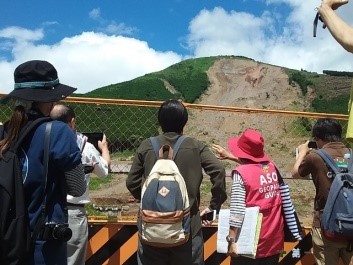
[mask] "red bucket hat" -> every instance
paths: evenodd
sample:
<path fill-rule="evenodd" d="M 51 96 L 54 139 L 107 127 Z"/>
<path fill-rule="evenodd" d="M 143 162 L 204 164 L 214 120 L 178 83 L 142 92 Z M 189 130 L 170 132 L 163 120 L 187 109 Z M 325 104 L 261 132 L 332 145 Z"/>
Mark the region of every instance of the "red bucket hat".
<path fill-rule="evenodd" d="M 235 156 L 239 158 L 249 159 L 254 162 L 266 162 L 270 161 L 269 157 L 264 153 L 264 140 L 260 132 L 256 131 L 252 129 L 246 129 L 240 137 L 234 137 L 228 139 L 228 148 L 231 153 Z"/>

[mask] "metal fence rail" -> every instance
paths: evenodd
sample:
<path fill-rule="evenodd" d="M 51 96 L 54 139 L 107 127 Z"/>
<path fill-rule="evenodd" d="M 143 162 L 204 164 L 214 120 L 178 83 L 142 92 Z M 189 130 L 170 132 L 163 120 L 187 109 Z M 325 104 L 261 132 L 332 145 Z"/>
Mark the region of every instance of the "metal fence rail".
<path fill-rule="evenodd" d="M 111 176 L 105 180 L 100 181 L 92 178 L 91 193 L 95 207 L 92 214 L 96 214 L 111 212 L 115 215 L 116 211 L 129 214 L 135 203 L 126 191 L 124 178 L 129 170 L 134 153 L 143 139 L 160 133 L 157 121 L 157 114 L 158 108 L 162 102 L 156 101 L 147 101 L 69 97 L 64 101 L 74 108 L 77 115 L 77 127 L 80 132 L 104 132 L 109 142 L 109 146 L 112 156 Z M 285 178 L 290 178 L 290 172 L 295 160 L 295 148 L 300 144 L 311 138 L 311 127 L 318 117 L 331 117 L 340 120 L 344 132 L 346 131 L 348 115 L 341 115 L 320 113 L 298 112 L 282 110 L 256 109 L 206 105 L 185 103 L 189 113 L 189 120 L 185 128 L 185 134 L 211 145 L 215 143 L 225 146 L 228 138 L 239 134 L 247 128 L 259 129 L 263 134 L 265 139 L 265 152 L 275 161 Z M 303 197 L 304 193 L 313 193 L 312 181 L 288 180 L 293 196 Z M 4 122 L 11 113 L 12 105 L 2 105 L 0 109 L 0 121 Z M 298 210 L 305 205 L 309 207 L 302 214 L 307 214 L 312 202 L 307 198 L 303 198 L 304 201 L 295 201 Z M 230 162 L 224 161 L 228 173 L 235 164 Z M 210 185 L 206 183 L 201 190 L 206 197 Z M 96 205 L 107 206 L 103 211 Z"/>
<path fill-rule="evenodd" d="M 349 115 L 290 111 L 280 110 L 256 109 L 184 103 L 189 111 L 189 119 L 184 133 L 209 144 L 216 143 L 225 146 L 228 137 L 238 135 L 248 127 L 262 131 L 265 139 L 265 150 L 287 177 L 295 159 L 295 148 L 300 144 L 311 138 L 311 128 L 317 118 L 330 117 L 340 120 L 345 132 Z M 121 158 L 127 154 L 127 160 L 132 159 L 128 154 L 132 155 L 143 139 L 160 133 L 157 123 L 157 114 L 158 108 L 162 102 L 154 101 L 120 100 L 109 99 L 75 98 L 67 98 L 66 102 L 74 107 L 78 117 L 77 125 L 79 131 L 104 131 L 110 143 L 110 149 L 115 156 Z M 118 165 L 112 170 L 126 172 L 129 168 L 125 165 Z"/>

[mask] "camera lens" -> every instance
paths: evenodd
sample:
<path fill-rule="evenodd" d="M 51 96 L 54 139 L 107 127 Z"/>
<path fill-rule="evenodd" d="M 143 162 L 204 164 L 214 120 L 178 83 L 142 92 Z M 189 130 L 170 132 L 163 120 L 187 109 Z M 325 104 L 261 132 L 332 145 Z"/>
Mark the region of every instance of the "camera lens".
<path fill-rule="evenodd" d="M 72 236 L 72 231 L 69 227 L 65 226 L 62 226 L 58 225 L 54 228 L 53 233 L 53 238 L 59 240 L 64 241 L 68 241 Z"/>

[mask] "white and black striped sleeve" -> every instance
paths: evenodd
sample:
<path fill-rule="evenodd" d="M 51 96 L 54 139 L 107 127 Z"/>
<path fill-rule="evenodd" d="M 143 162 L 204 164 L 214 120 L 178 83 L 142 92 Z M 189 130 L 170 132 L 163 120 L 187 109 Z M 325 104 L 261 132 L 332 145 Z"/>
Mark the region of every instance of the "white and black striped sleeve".
<path fill-rule="evenodd" d="M 236 171 L 233 175 L 233 179 L 231 192 L 230 203 L 230 217 L 229 224 L 232 228 L 233 227 L 241 228 L 243 221 L 245 213 L 245 206 L 246 208 L 245 200 L 246 192 L 243 181 L 241 175 L 237 172 Z"/>
<path fill-rule="evenodd" d="M 77 197 L 83 195 L 86 190 L 87 186 L 86 180 L 83 167 L 81 163 L 74 168 L 64 173 L 65 174 L 67 193 L 72 196 Z"/>

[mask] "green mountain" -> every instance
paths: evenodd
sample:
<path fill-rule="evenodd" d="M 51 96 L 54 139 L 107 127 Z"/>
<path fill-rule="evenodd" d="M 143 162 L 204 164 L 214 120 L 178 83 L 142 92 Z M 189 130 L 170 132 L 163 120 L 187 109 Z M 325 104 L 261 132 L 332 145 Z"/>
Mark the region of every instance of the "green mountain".
<path fill-rule="evenodd" d="M 307 102 L 300 111 L 308 111 L 346 114 L 352 80 L 352 72 L 340 72 L 329 70 L 325 70 L 323 74 L 301 70 L 302 71 L 256 62 L 250 58 L 235 56 L 217 56 L 184 60 L 161 71 L 152 73 L 136 78 L 132 80 L 99 88 L 85 94 L 75 95 L 81 97 L 130 99 L 141 100 L 163 100 L 173 98 L 177 98 L 189 103 L 198 102 L 201 96 L 207 95 L 209 88 L 211 84 L 207 73 L 215 64 L 221 60 L 235 61 L 232 64 L 243 64 L 246 60 L 257 64 L 259 67 L 266 68 L 265 72 L 258 73 L 260 76 L 253 78 L 254 71 L 247 75 L 244 74 L 244 78 L 255 87 L 261 88 L 262 85 L 268 88 L 269 83 L 262 84 L 261 81 L 264 77 L 270 80 L 276 80 L 276 75 L 271 76 L 270 68 L 281 68 L 286 73 L 288 78 L 278 84 L 279 88 L 284 87 L 289 85 L 298 89 L 298 97 Z M 250 65 L 241 69 L 232 69 L 228 66 L 217 70 L 220 76 L 234 75 L 242 71 L 246 72 L 251 70 Z M 222 86 L 227 87 L 239 85 L 233 79 L 232 83 L 227 84 L 223 83 Z M 225 105 L 221 102 L 211 102 L 215 105 Z M 265 92 L 268 94 L 278 88 Z M 224 77 L 220 82 L 226 82 Z M 291 101 L 296 102 L 295 97 Z"/>
<path fill-rule="evenodd" d="M 111 85 L 96 89 L 84 95 L 88 97 L 111 98 L 143 100 L 163 100 L 173 98 L 177 98 L 182 99 L 186 102 L 194 102 L 207 88 L 209 84 L 206 72 L 216 59 L 216 57 L 210 57 L 208 58 L 190 59 L 171 66 L 161 71 L 145 75 L 129 81 Z"/>

